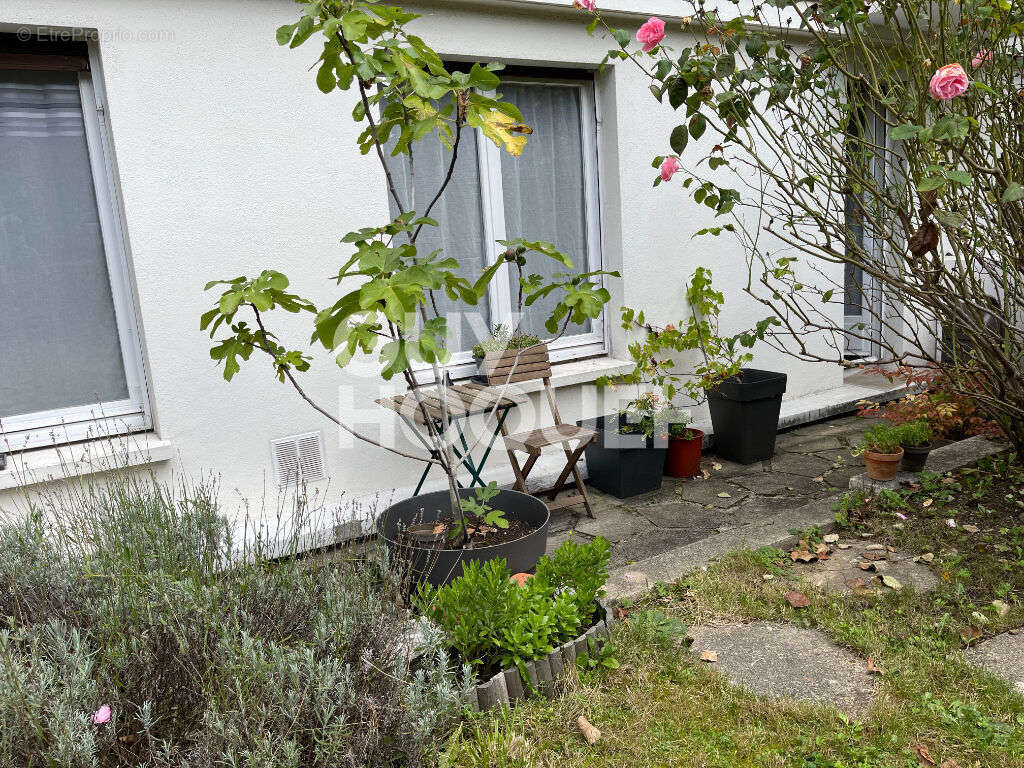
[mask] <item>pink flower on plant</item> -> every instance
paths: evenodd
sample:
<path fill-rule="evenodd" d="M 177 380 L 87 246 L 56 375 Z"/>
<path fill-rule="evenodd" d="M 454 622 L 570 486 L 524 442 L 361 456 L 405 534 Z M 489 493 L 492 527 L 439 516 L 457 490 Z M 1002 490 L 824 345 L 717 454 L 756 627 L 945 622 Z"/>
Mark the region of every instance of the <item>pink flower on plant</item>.
<path fill-rule="evenodd" d="M 665 22 L 661 19 L 657 17 L 650 17 L 638 30 L 636 34 L 637 41 L 641 43 L 643 52 L 649 52 L 659 44 L 665 37 Z"/>
<path fill-rule="evenodd" d="M 966 92 L 969 86 L 969 79 L 963 67 L 958 63 L 953 63 L 940 68 L 933 76 L 930 82 L 929 91 L 932 97 L 937 100 L 950 100 L 959 96 Z"/>
<path fill-rule="evenodd" d="M 91 720 L 93 724 L 103 724 L 108 722 L 111 717 L 111 708 L 107 705 L 103 705 L 93 713 Z"/>
<path fill-rule="evenodd" d="M 663 181 L 668 182 L 679 169 L 679 162 L 675 157 L 669 156 L 664 160 L 660 166 L 660 176 Z"/>
<path fill-rule="evenodd" d="M 972 59 L 972 69 L 978 69 L 992 62 L 993 58 L 993 52 L 990 50 L 979 50 Z"/>
<path fill-rule="evenodd" d="M 574 0 L 573 5 L 577 10 L 593 12 L 596 11 L 596 2 L 593 0 Z"/>

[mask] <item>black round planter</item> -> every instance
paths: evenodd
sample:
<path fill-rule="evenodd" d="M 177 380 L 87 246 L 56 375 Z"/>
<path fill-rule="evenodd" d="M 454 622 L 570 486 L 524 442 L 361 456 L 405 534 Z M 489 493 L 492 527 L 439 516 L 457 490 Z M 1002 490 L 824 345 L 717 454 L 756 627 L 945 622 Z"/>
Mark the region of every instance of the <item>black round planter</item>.
<path fill-rule="evenodd" d="M 901 469 L 906 472 L 915 473 L 920 472 L 924 469 L 928 456 L 934 446 L 930 443 L 924 446 L 902 446 L 904 449 L 904 454 L 901 463 Z"/>
<path fill-rule="evenodd" d="M 739 375 L 721 382 L 713 389 L 706 391 L 713 426 L 715 450 L 718 456 L 741 464 L 750 464 L 770 459 L 774 453 L 782 396 L 786 389 L 787 374 L 746 368 Z"/>
<path fill-rule="evenodd" d="M 585 448 L 589 484 L 618 498 L 627 498 L 661 488 L 668 441 L 666 436 L 649 438 L 642 434 L 622 434 L 618 428 L 626 423 L 625 415 L 619 414 L 578 421 L 577 425 L 593 428 L 600 432 L 599 436 Z"/>
<path fill-rule="evenodd" d="M 497 558 L 504 558 L 511 573 L 531 571 L 546 550 L 550 513 L 545 503 L 531 495 L 511 490 L 502 490 L 489 503 L 493 508 L 503 510 L 508 519 L 521 521 L 537 528 L 525 537 L 501 544 L 471 549 L 450 549 L 415 546 L 400 536 L 402 530 L 412 525 L 431 522 L 451 514 L 451 502 L 448 491 L 433 492 L 410 498 L 390 506 L 383 513 L 377 523 L 378 532 L 394 551 L 407 557 L 414 578 L 438 587 L 443 586 L 461 575 L 463 563 L 471 561 L 483 562 Z M 463 498 L 473 497 L 473 490 L 463 489 L 459 491 Z"/>

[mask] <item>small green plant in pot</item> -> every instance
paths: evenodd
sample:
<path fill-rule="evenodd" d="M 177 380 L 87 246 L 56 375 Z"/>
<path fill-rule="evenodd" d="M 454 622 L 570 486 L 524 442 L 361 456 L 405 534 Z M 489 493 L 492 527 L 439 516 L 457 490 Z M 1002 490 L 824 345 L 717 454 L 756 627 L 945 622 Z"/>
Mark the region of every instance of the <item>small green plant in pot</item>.
<path fill-rule="evenodd" d="M 489 335 L 474 346 L 471 352 L 478 367 L 477 377 L 485 384 L 499 386 L 509 382 L 516 372 L 529 372 L 534 370 L 532 363 L 549 364 L 547 347 L 537 335 L 511 329 L 503 324 L 497 324 L 492 329 Z"/>
<path fill-rule="evenodd" d="M 901 467 L 902 471 L 913 472 L 921 472 L 924 468 L 929 454 L 932 449 L 934 436 L 932 428 L 926 420 L 919 420 L 901 425 L 897 427 L 901 434 L 900 444 L 904 451 Z"/>
<path fill-rule="evenodd" d="M 888 481 L 894 479 L 905 451 L 900 444 L 903 437 L 903 432 L 901 428 L 879 423 L 866 431 L 857 452 L 863 454 L 867 473 L 871 479 L 879 481 Z"/>

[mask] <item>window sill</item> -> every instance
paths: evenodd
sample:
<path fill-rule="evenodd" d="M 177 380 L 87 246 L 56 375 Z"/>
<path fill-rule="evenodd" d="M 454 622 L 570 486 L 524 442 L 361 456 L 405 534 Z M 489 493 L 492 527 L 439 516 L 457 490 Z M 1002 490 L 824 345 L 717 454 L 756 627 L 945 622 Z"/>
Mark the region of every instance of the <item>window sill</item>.
<path fill-rule="evenodd" d="M 552 364 L 551 384 L 555 389 L 576 385 L 593 383 L 598 378 L 602 376 L 616 376 L 629 372 L 635 367 L 633 363 L 606 356 L 569 361 Z M 525 393 L 537 392 L 543 390 L 543 382 L 538 379 L 518 383 L 514 385 L 518 391 Z"/>
<path fill-rule="evenodd" d="M 136 467 L 171 460 L 177 453 L 172 442 L 158 438 L 155 433 L 148 432 L 105 440 L 94 440 L 76 444 L 28 450 L 8 456 L 6 468 L 0 471 L 0 490 L 15 488 L 131 467 Z"/>

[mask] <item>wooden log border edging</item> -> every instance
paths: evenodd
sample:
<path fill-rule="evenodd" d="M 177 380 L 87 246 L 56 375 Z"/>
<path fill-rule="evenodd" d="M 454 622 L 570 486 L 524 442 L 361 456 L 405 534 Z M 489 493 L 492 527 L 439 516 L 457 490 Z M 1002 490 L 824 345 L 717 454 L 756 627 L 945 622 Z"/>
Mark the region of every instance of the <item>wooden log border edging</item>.
<path fill-rule="evenodd" d="M 484 711 L 499 706 L 508 707 L 530 696 L 532 690 L 550 699 L 556 694 L 560 680 L 566 672 L 574 667 L 578 656 L 588 651 L 588 639 L 607 639 L 615 620 L 610 600 L 599 600 L 598 604 L 604 617 L 578 637 L 554 649 L 544 658 L 530 662 L 525 666 L 529 680 L 525 684 L 518 669 L 514 667 L 500 671 L 488 680 L 467 691 L 462 699 L 472 711 Z"/>

